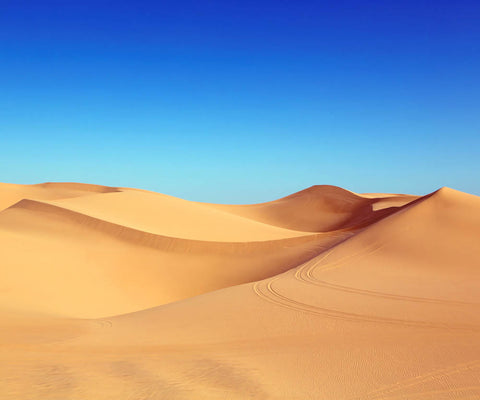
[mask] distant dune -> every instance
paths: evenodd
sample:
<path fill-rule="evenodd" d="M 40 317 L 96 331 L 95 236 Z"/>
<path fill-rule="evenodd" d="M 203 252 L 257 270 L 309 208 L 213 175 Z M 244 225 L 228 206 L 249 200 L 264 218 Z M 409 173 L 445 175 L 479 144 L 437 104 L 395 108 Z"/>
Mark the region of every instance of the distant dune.
<path fill-rule="evenodd" d="M 401 194 L 358 194 L 333 186 L 314 186 L 275 201 L 250 205 L 224 205 L 193 202 L 143 190 L 73 183 L 48 183 L 37 185 L 0 184 L 0 345 L 0 399 L 304 399 L 425 400 L 480 399 L 480 198 L 445 187 L 424 197 Z"/>
<path fill-rule="evenodd" d="M 379 195 L 375 197 L 363 196 L 338 187 L 327 185 L 317 185 L 293 194 L 284 198 L 267 203 L 259 204 L 235 206 L 229 205 L 216 205 L 219 209 L 279 227 L 309 232 L 325 232 L 344 229 L 355 229 L 369 224 L 395 211 L 399 207 L 415 199 L 417 196 L 403 195 L 397 195 L 393 198 L 388 195 Z"/>

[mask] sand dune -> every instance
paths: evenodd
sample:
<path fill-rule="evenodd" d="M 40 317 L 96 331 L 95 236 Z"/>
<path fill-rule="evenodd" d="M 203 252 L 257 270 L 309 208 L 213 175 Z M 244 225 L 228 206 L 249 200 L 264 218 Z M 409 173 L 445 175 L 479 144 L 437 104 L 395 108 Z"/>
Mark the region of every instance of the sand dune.
<path fill-rule="evenodd" d="M 88 195 L 51 201 L 22 199 L 0 213 L 0 236 L 5 291 L 0 292 L 0 307 L 11 308 L 80 317 L 97 317 L 128 312 L 167 303 L 220 288 L 253 281 L 275 275 L 295 266 L 348 235 L 342 232 L 315 234 L 278 228 L 223 212 L 209 206 L 148 192 L 124 189 L 108 190 L 87 191 Z M 69 196 L 65 189 L 72 185 L 55 185 L 55 195 Z M 32 192 L 22 187 L 22 193 L 37 195 L 36 187 Z M 90 295 L 85 299 L 86 290 Z"/>
<path fill-rule="evenodd" d="M 386 399 L 480 399 L 480 198 L 446 188 L 425 196 L 374 194 L 361 195 L 330 186 L 313 187 L 274 202 L 241 206 L 193 203 L 154 193 L 123 188 L 104 190 L 72 190 L 79 187 L 59 184 L 49 188 L 8 187 L 10 205 L 0 213 L 2 287 L 0 291 L 0 340 L 2 347 L 0 398 L 125 399 Z"/>
<path fill-rule="evenodd" d="M 397 195 L 393 200 L 390 196 L 380 195 L 376 197 L 363 196 L 338 187 L 327 185 L 316 185 L 281 199 L 266 203 L 249 205 L 215 205 L 220 209 L 258 221 L 284 228 L 312 232 L 321 232 L 344 229 L 353 229 L 362 227 L 372 223 L 396 211 L 398 207 L 402 206 L 415 199 L 415 196 Z"/>
<path fill-rule="evenodd" d="M 48 203 L 67 209 L 120 225 L 152 233 L 187 239 L 223 242 L 233 242 L 280 239 L 307 235 L 303 232 L 299 232 L 272 226 L 225 212 L 201 203 L 192 202 L 151 192 L 123 189 L 123 191 L 94 196 L 56 200 Z"/>

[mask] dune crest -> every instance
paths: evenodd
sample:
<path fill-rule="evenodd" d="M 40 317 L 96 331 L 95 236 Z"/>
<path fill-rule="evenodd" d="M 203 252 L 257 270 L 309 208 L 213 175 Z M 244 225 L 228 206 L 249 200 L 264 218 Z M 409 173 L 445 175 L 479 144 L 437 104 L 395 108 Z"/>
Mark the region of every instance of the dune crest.
<path fill-rule="evenodd" d="M 327 185 L 316 185 L 280 199 L 271 202 L 249 205 L 217 205 L 218 208 L 239 215 L 276 226 L 295 230 L 313 232 L 326 232 L 336 230 L 357 229 L 368 225 L 396 211 L 400 207 L 413 200 L 413 196 L 397 195 L 394 200 L 380 196 L 369 198 L 335 186 Z"/>
<path fill-rule="evenodd" d="M 2 347 L 0 398 L 131 399 L 245 399 L 452 400 L 480 398 L 480 251 L 480 198 L 445 187 L 425 196 L 374 193 L 361 195 L 333 186 L 315 186 L 272 202 L 249 205 L 222 205 L 191 202 L 147 191 L 76 184 L 47 184 L 39 185 L 0 185 L 0 249 L 2 280 L 0 288 L 0 339 Z"/>
<path fill-rule="evenodd" d="M 40 184 L 28 185 L 24 185 L 0 183 L 0 211 L 14 204 L 23 199 L 27 198 L 39 200 L 50 200 L 85 196 L 94 193 L 106 193 L 119 191 L 119 189 L 112 187 L 97 185 L 78 183 L 58 183 L 50 182 Z"/>

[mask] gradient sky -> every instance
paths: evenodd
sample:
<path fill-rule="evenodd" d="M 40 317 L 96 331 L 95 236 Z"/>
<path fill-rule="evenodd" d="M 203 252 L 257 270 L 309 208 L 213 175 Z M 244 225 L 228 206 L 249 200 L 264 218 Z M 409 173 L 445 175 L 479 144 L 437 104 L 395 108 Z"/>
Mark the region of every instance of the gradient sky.
<path fill-rule="evenodd" d="M 258 0 L 176 1 L 82 1 L 0 0 L 0 182 L 33 183 L 48 181 L 73 181 L 143 188 L 197 201 L 244 203 L 272 200 L 315 184 L 333 184 L 358 192 L 402 192 L 425 194 L 445 185 L 480 196 L 480 1 L 365 1 L 264 1 Z"/>

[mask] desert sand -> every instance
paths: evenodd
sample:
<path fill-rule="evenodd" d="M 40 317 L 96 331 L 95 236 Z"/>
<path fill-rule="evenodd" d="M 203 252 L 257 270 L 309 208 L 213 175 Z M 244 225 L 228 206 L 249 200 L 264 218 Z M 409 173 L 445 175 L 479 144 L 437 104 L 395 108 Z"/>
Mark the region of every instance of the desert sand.
<path fill-rule="evenodd" d="M 315 186 L 271 202 L 249 205 L 225 205 L 194 202 L 144 190 L 73 183 L 47 183 L 36 185 L 0 184 L 0 399 L 64 400 L 107 399 L 218 399 L 427 400 L 480 399 L 480 198 L 445 187 L 425 196 L 379 193 L 358 194 L 333 186 Z"/>

